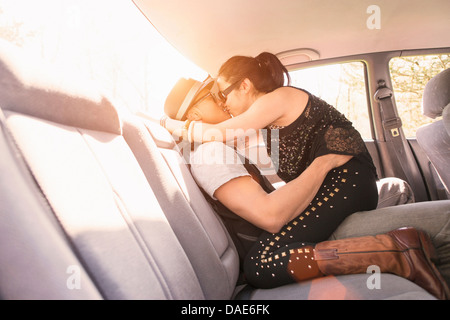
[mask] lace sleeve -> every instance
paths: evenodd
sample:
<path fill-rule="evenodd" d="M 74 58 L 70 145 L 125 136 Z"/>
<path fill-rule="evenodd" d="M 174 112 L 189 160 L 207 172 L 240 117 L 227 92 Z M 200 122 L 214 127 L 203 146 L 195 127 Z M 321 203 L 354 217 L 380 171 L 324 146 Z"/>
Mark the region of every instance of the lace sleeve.
<path fill-rule="evenodd" d="M 336 152 L 342 154 L 357 155 L 365 151 L 365 144 L 358 131 L 352 127 L 335 127 L 331 126 L 325 131 L 324 137 L 327 149 L 331 152 Z"/>

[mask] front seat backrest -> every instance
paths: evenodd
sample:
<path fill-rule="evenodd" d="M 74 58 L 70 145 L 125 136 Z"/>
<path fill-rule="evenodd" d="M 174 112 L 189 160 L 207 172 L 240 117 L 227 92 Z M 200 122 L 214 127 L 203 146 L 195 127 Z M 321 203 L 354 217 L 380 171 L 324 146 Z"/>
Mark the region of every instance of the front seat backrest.
<path fill-rule="evenodd" d="M 423 98 L 423 114 L 433 119 L 437 117 L 443 116 L 443 119 L 422 127 L 418 129 L 416 136 L 419 144 L 422 148 L 435 168 L 446 190 L 447 194 L 450 194 L 450 172 L 449 168 L 450 160 L 450 75 L 450 69 L 446 69 L 430 80 L 425 87 Z"/>

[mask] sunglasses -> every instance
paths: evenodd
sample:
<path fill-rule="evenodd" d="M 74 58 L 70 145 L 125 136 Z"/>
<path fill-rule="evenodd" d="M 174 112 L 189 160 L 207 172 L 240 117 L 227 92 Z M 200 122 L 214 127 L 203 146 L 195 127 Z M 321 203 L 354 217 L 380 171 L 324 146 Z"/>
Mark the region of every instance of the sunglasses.
<path fill-rule="evenodd" d="M 200 98 L 192 102 L 188 109 L 190 109 L 196 106 L 209 97 L 213 97 L 212 98 L 216 104 L 220 105 L 220 103 L 225 103 L 228 95 L 232 91 L 243 81 L 241 80 L 235 82 L 223 91 L 220 91 L 219 87 L 216 80 L 209 75 L 208 78 L 203 82 L 201 86 L 198 90 L 199 92 L 205 88 L 210 87 L 208 93 Z M 224 106 L 223 110 L 228 112 Z"/>
<path fill-rule="evenodd" d="M 225 103 L 227 99 L 227 97 L 242 81 L 243 80 L 239 80 L 230 85 L 230 86 L 223 91 L 220 91 L 219 87 L 216 81 L 214 79 L 214 83 L 210 91 L 211 95 L 217 104 L 219 102 Z"/>
<path fill-rule="evenodd" d="M 219 97 L 222 101 L 222 102 L 226 102 L 227 97 L 237 86 L 241 84 L 242 80 L 238 80 L 232 84 L 227 88 L 223 91 L 219 91 L 218 93 Z"/>

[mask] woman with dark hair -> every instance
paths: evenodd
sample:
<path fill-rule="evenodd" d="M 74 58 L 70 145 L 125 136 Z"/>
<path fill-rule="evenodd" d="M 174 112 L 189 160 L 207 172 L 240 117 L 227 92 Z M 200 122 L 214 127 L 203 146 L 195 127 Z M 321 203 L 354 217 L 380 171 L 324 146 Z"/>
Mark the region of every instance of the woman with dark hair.
<path fill-rule="evenodd" d="M 429 260 L 430 246 L 421 247 L 429 242 L 424 234 L 413 229 L 398 230 L 388 234 L 340 242 L 326 241 L 337 227 L 346 217 L 355 212 L 376 209 L 378 194 L 376 185 L 377 175 L 371 158 L 360 135 L 348 120 L 334 108 L 322 100 L 303 90 L 283 85 L 289 78 L 287 70 L 273 54 L 264 53 L 255 58 L 238 56 L 230 59 L 221 67 L 217 81 L 220 91 L 211 90 L 209 95 L 231 114 L 232 118 L 216 124 L 208 124 L 187 119 L 183 124 L 183 137 L 191 141 L 206 142 L 203 138 L 210 130 L 214 130 L 216 141 L 222 132 L 223 141 L 234 138 L 250 129 L 266 129 L 268 138 L 267 147 L 269 154 L 279 153 L 277 160 L 278 175 L 288 184 L 268 194 L 237 166 L 210 166 L 199 163 L 191 165 L 192 173 L 197 181 L 209 194 L 242 218 L 265 230 L 248 253 L 244 262 L 244 272 L 249 283 L 256 287 L 269 288 L 326 274 L 362 273 L 371 264 L 378 264 L 382 270 L 409 277 L 405 262 L 411 260 Z M 331 170 L 317 161 L 333 155 L 340 165 Z M 163 120 L 164 126 L 172 132 L 180 128 L 180 122 Z M 203 145 L 211 155 L 215 147 L 222 148 L 218 142 Z M 432 286 L 439 291 L 443 289 L 441 281 L 435 278 Z M 211 181 L 226 176 L 224 183 L 216 183 L 210 189 Z M 420 255 L 410 249 L 421 243 Z M 415 266 L 421 269 L 431 261 Z M 230 134 L 230 129 L 235 129 L 236 135 Z"/>
<path fill-rule="evenodd" d="M 302 222 L 289 227 L 289 232 L 295 234 L 292 238 L 304 242 L 316 242 L 325 240 L 346 217 L 353 212 L 376 209 L 378 197 L 376 170 L 365 144 L 359 133 L 346 118 L 333 107 L 317 97 L 301 89 L 283 85 L 289 82 L 289 74 L 277 57 L 269 53 L 262 53 L 255 58 L 242 56 L 233 57 L 223 64 L 218 73 L 217 83 L 219 91 L 210 93 L 214 99 L 234 117 L 216 124 L 187 120 L 184 126 L 185 132 L 184 136 L 191 141 L 208 141 L 212 137 L 223 141 L 235 139 L 249 130 L 261 130 L 266 137 L 266 147 L 280 178 L 286 182 L 291 181 L 298 177 L 319 157 L 330 154 L 339 155 L 346 163 L 315 180 L 310 177 L 311 183 L 308 195 L 302 195 L 303 203 L 300 207 L 297 199 L 286 199 L 287 203 L 293 202 L 293 208 L 277 214 L 265 213 L 267 206 L 261 207 L 244 200 L 249 196 L 242 191 L 243 201 L 236 201 L 235 194 L 231 198 L 228 188 L 222 188 L 216 191 L 216 198 L 222 198 L 221 202 L 237 213 L 241 212 L 249 221 L 267 231 L 276 234 L 300 217 Z M 172 131 L 181 125 L 172 123 L 166 127 Z M 300 193 L 293 192 L 291 196 L 296 197 Z"/>

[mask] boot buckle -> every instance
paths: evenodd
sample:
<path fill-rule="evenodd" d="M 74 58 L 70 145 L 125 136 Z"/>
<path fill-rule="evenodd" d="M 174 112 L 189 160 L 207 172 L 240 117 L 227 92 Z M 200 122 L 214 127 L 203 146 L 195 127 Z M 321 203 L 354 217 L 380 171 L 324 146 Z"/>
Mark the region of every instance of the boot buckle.
<path fill-rule="evenodd" d="M 328 260 L 332 260 L 339 259 L 339 257 L 337 253 L 337 249 L 315 249 L 314 252 L 314 259 L 317 261 Z"/>

